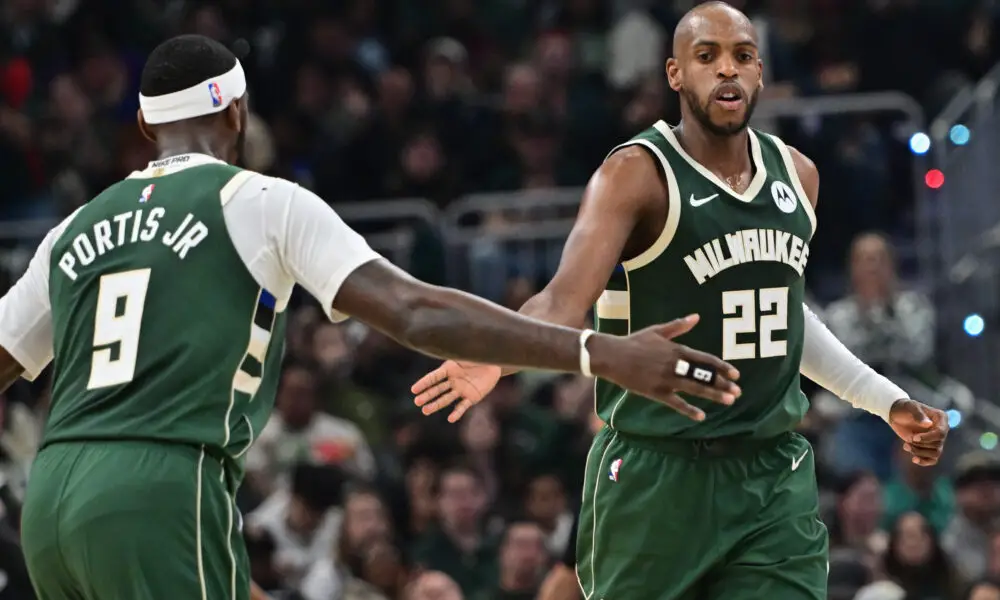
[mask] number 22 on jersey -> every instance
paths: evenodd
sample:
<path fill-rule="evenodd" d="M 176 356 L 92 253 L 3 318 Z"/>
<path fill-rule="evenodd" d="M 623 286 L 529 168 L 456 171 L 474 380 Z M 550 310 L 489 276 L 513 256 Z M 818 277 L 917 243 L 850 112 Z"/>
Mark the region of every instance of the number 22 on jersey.
<path fill-rule="evenodd" d="M 787 355 L 787 341 L 773 339 L 774 333 L 788 328 L 788 287 L 769 288 L 726 291 L 722 293 L 723 327 L 722 359 L 727 361 L 778 357 Z M 757 333 L 757 341 L 738 341 L 738 336 L 747 335 Z"/>
<path fill-rule="evenodd" d="M 151 269 L 145 268 L 104 275 L 100 278 L 94 325 L 92 362 L 87 389 L 98 389 L 126 383 L 132 380 L 135 374 L 143 311 L 149 284 Z"/>

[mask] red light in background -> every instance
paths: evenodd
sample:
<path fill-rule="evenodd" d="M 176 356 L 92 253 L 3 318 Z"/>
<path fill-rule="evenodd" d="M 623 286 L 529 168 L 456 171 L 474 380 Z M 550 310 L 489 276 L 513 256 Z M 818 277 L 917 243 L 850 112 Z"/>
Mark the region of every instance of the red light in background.
<path fill-rule="evenodd" d="M 944 175 L 939 169 L 930 169 L 925 176 L 925 182 L 927 186 L 933 189 L 939 189 L 944 183 Z"/>

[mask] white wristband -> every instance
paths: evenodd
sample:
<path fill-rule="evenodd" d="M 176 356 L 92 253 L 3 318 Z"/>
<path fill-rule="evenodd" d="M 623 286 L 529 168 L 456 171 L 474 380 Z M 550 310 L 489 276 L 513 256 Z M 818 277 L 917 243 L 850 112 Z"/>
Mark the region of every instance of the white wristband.
<path fill-rule="evenodd" d="M 592 378 L 590 354 L 586 346 L 587 340 L 596 332 L 593 330 L 587 329 L 582 331 L 579 338 L 580 352 L 580 371 L 585 377 Z"/>

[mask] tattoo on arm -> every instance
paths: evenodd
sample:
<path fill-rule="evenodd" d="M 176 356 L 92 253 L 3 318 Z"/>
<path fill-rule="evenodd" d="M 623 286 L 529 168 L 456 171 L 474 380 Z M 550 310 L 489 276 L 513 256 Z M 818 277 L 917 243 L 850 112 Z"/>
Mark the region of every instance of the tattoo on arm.
<path fill-rule="evenodd" d="M 545 323 L 513 312 L 463 292 L 422 283 L 386 261 L 380 260 L 363 265 L 348 277 L 333 303 L 336 310 L 349 314 L 391 337 L 403 345 L 433 356 L 495 364 L 574 372 L 579 368 L 578 330 Z"/>

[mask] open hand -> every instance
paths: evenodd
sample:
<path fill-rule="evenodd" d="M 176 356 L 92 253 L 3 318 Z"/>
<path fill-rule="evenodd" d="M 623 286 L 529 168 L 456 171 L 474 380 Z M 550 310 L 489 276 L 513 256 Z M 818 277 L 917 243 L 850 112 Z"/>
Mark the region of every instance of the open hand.
<path fill-rule="evenodd" d="M 589 345 L 595 375 L 652 400 L 659 402 L 696 421 L 704 420 L 706 414 L 680 397 L 678 391 L 725 405 L 731 405 L 742 392 L 734 382 L 739 378 L 739 371 L 731 365 L 712 355 L 698 351 L 672 341 L 692 329 L 699 321 L 698 315 L 690 315 L 664 324 L 651 326 L 626 337 L 595 335 Z M 708 369 L 714 372 L 714 378 L 708 382 L 681 375 L 677 372 L 678 364 L 684 362 L 694 370 Z"/>
<path fill-rule="evenodd" d="M 425 375 L 411 387 L 411 392 L 416 395 L 415 404 L 422 409 L 423 415 L 430 415 L 452 405 L 455 401 L 460 400 L 449 415 L 448 421 L 453 423 L 458 421 L 468 409 L 478 403 L 495 387 L 501 376 L 501 367 L 449 360 L 435 370 Z"/>
<path fill-rule="evenodd" d="M 889 425 L 904 442 L 904 450 L 912 455 L 914 463 L 921 466 L 931 466 L 937 464 L 941 456 L 949 429 L 948 418 L 944 412 L 911 399 L 900 399 L 895 402 L 890 410 Z"/>

